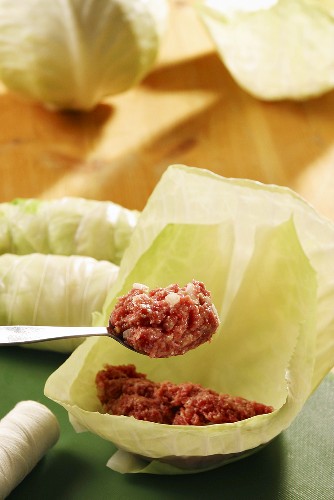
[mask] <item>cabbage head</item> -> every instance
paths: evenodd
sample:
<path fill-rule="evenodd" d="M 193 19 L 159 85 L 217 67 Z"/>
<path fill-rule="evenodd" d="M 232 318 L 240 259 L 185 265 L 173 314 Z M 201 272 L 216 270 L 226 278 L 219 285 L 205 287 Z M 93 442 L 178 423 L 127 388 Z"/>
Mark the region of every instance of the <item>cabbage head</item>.
<path fill-rule="evenodd" d="M 66 109 L 89 110 L 99 103 L 104 97 L 124 92 L 139 82 L 151 69 L 156 60 L 167 20 L 168 8 L 167 0 L 0 0 L 0 78 L 9 89 L 28 99 L 44 103 L 47 107 L 55 109 Z"/>

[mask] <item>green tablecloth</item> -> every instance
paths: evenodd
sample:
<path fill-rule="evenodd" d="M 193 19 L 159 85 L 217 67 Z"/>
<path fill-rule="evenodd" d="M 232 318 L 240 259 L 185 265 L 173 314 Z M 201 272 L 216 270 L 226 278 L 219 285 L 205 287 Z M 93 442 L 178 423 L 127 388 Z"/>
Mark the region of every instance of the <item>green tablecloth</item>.
<path fill-rule="evenodd" d="M 205 473 L 181 476 L 156 476 L 144 474 L 121 475 L 104 466 L 115 449 L 112 445 L 89 433 L 76 434 L 69 423 L 67 413 L 60 407 L 43 396 L 43 389 L 46 378 L 65 360 L 64 355 L 16 348 L 1 348 L 0 353 L 0 417 L 6 414 L 20 400 L 33 399 L 44 403 L 56 414 L 61 426 L 61 436 L 58 442 L 14 491 L 9 496 L 9 500 L 105 500 L 109 499 L 122 500 L 185 500 L 294 500 L 334 500 L 334 375 L 327 376 L 289 429 L 256 454 L 242 460 Z"/>

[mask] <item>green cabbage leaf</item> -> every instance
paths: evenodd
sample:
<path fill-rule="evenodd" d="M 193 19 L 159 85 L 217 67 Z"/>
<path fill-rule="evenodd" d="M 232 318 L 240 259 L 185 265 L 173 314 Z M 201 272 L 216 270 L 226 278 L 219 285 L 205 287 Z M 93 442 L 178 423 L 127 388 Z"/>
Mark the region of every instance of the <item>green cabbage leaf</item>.
<path fill-rule="evenodd" d="M 47 255 L 34 253 L 25 255 L 4 254 L 0 256 L 0 325 L 7 325 L 88 326 L 92 325 L 93 312 L 101 311 L 107 294 L 118 276 L 118 265 L 105 261 L 98 261 L 92 258 L 83 256 L 71 256 Z M 59 340 L 26 344 L 30 347 L 65 352 L 71 352 L 84 340 L 80 338 Z"/>
<path fill-rule="evenodd" d="M 209 469 L 240 458 L 259 449 L 288 427 L 302 408 L 305 402 L 334 364 L 334 312 L 332 306 L 334 299 L 334 225 L 320 216 L 304 201 L 289 189 L 276 186 L 268 186 L 249 180 L 226 179 L 205 170 L 178 165 L 169 167 L 156 187 L 140 217 L 129 246 L 122 260 L 117 280 L 107 296 L 102 312 L 94 314 L 93 324 L 104 326 L 118 296 L 126 292 L 134 282 L 142 282 L 151 287 L 167 285 L 172 282 L 185 283 L 193 278 L 203 280 L 210 291 L 221 319 L 221 326 L 212 341 L 182 356 L 166 359 L 153 359 L 131 352 L 107 338 L 87 339 L 46 382 L 45 395 L 67 409 L 75 430 L 88 430 L 114 443 L 118 449 L 107 464 L 117 471 L 175 474 L 191 473 Z M 116 365 L 132 363 L 154 381 L 190 382 L 199 383 L 220 392 L 241 396 L 274 406 L 274 413 L 254 417 L 237 423 L 205 426 L 170 426 L 102 413 L 94 382 L 95 376 L 105 363 Z"/>
<path fill-rule="evenodd" d="M 65 197 L 59 199 L 49 200 L 27 199 L 17 199 L 12 202 L 0 204 L 0 254 L 6 253 L 21 254 L 36 253 L 66 255 L 83 255 L 92 257 L 98 260 L 106 260 L 119 264 L 125 249 L 127 247 L 138 217 L 138 211 L 130 210 L 111 202 L 90 200 L 77 197 Z"/>
<path fill-rule="evenodd" d="M 195 3 L 196 9 L 223 62 L 237 83 L 245 90 L 257 98 L 267 100 L 290 99 L 301 100 L 322 94 L 334 88 L 334 53 L 333 48 L 334 26 L 334 0 L 252 0 L 201 0 Z"/>

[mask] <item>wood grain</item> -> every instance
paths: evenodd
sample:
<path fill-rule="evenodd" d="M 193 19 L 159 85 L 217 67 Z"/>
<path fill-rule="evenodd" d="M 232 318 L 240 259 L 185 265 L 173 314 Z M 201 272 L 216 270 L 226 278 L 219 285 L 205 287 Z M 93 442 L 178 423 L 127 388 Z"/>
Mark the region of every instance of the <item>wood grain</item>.
<path fill-rule="evenodd" d="M 174 162 L 205 168 L 229 177 L 244 177 L 292 187 L 327 216 L 334 219 L 334 92 L 303 102 L 263 102 L 250 96 L 235 83 L 217 55 L 211 41 L 189 2 L 171 0 L 170 22 L 156 67 L 139 86 L 121 95 L 108 98 L 90 113 L 53 113 L 36 104 L 26 103 L 2 88 L 0 95 L 0 202 L 19 197 L 35 197 L 48 198 L 72 195 L 100 199 L 110 199 L 130 208 L 142 209 L 164 170 Z"/>

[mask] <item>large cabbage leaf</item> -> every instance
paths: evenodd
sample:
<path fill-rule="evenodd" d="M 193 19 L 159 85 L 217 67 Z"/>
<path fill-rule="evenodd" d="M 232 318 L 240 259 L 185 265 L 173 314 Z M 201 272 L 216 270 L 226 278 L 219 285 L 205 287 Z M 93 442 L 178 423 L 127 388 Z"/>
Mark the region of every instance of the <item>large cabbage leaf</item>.
<path fill-rule="evenodd" d="M 66 408 L 76 429 L 87 429 L 115 443 L 119 450 L 108 464 L 114 469 L 131 472 L 183 473 L 207 469 L 251 453 L 272 439 L 291 423 L 309 396 L 334 364 L 334 316 L 332 307 L 334 296 L 334 225 L 320 216 L 290 189 L 264 185 L 252 181 L 225 179 L 208 171 L 180 166 L 171 166 L 163 176 L 145 207 L 121 264 L 119 276 L 106 300 L 102 314 L 95 314 L 94 324 L 106 324 L 116 298 L 136 282 L 144 282 L 150 286 L 165 285 L 175 281 L 183 284 L 193 278 L 203 280 L 212 292 L 213 299 L 221 317 L 222 325 L 212 342 L 182 356 L 163 360 L 153 360 L 129 351 L 107 339 L 89 339 L 47 380 L 45 394 Z M 216 390 L 257 400 L 275 407 L 273 414 L 259 416 L 236 423 L 199 427 L 162 425 L 126 417 L 102 414 L 94 384 L 95 373 L 106 363 L 115 364 L 133 363 L 153 380 L 189 381 L 202 384 Z"/>
<path fill-rule="evenodd" d="M 20 254 L 37 253 L 67 255 L 81 255 L 90 256 L 100 260 L 106 260 L 119 264 L 124 251 L 128 244 L 133 230 L 137 222 L 138 212 L 134 210 L 129 210 L 117 204 L 111 202 L 90 200 L 73 197 L 65 197 L 53 200 L 17 199 L 12 202 L 0 204 L 0 254 L 9 253 Z"/>
<path fill-rule="evenodd" d="M 221 58 L 235 80 L 247 91 L 256 97 L 268 100 L 287 99 L 304 99 L 323 93 L 334 88 L 334 0 L 204 0 L 195 3 L 198 13 L 214 43 Z"/>
<path fill-rule="evenodd" d="M 118 266 L 106 261 L 98 261 L 90 257 L 47 255 L 34 253 L 22 256 L 11 254 L 4 254 L 0 256 L 0 325 L 44 325 L 91 326 L 93 313 L 101 310 L 107 294 L 114 283 L 118 274 Z M 29 344 L 30 347 L 66 352 L 70 352 L 81 343 L 83 339 L 66 339 Z"/>

